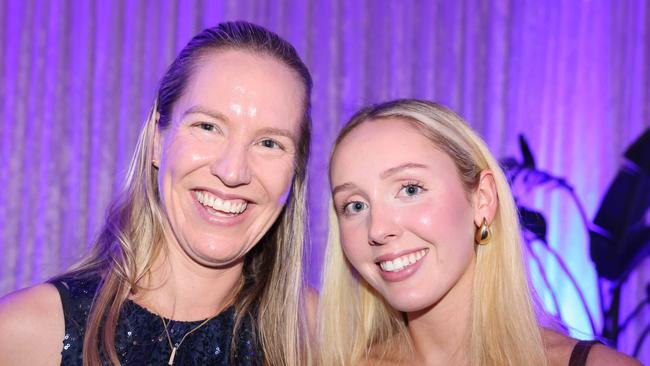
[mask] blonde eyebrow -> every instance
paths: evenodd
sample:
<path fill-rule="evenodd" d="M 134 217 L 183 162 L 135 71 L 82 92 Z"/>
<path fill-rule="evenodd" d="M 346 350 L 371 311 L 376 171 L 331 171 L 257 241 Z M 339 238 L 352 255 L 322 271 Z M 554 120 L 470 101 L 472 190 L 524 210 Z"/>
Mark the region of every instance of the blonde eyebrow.
<path fill-rule="evenodd" d="M 332 189 L 332 197 L 334 196 L 342 191 L 351 190 L 355 188 L 356 186 L 352 183 L 348 182 L 346 183 L 345 183 L 338 185 Z"/>
<path fill-rule="evenodd" d="M 395 167 L 390 168 L 386 170 L 380 174 L 380 178 L 384 179 L 388 177 L 398 173 L 404 170 L 411 169 L 424 169 L 428 168 L 428 166 L 423 164 L 417 163 L 406 163 Z"/>
<path fill-rule="evenodd" d="M 380 174 L 380 178 L 384 179 L 401 171 L 409 169 L 424 169 L 429 167 L 425 164 L 415 163 L 406 163 L 386 170 Z M 342 184 L 338 185 L 332 189 L 332 196 L 334 196 L 338 193 L 342 191 L 353 190 L 357 186 L 350 182 L 347 182 Z"/>

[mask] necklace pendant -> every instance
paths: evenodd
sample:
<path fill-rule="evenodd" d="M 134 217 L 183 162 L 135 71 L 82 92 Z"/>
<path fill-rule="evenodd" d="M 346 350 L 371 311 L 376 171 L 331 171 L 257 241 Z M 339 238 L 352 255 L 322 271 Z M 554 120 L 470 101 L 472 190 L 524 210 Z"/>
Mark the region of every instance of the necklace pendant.
<path fill-rule="evenodd" d="M 172 350 L 168 363 L 168 365 L 173 365 L 175 356 L 177 349 L 177 347 L 173 347 Z"/>

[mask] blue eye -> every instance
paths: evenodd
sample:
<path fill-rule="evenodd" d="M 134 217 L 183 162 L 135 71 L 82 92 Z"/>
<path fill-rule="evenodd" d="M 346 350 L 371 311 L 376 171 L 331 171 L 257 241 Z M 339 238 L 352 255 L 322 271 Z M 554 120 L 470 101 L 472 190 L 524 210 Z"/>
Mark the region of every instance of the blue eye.
<path fill-rule="evenodd" d="M 348 202 L 343 208 L 344 213 L 349 215 L 358 213 L 367 208 L 367 204 L 364 203 L 359 201 Z"/>
<path fill-rule="evenodd" d="M 409 183 L 404 185 L 403 185 L 400 191 L 400 192 L 409 197 L 415 196 L 421 193 L 426 190 L 423 187 L 418 184 L 414 183 Z"/>

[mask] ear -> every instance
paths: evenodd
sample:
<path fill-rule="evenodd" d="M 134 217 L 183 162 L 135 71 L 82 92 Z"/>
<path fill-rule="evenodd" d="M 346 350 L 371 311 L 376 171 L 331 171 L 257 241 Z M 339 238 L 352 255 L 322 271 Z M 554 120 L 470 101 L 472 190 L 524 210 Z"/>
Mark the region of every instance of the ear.
<path fill-rule="evenodd" d="M 490 225 L 492 223 L 498 207 L 498 197 L 495 180 L 492 172 L 486 169 L 481 172 L 478 186 L 475 192 L 474 202 L 475 208 L 475 213 L 474 222 L 477 227 L 481 225 L 484 217 Z"/>
<path fill-rule="evenodd" d="M 161 159 L 162 145 L 162 138 L 161 133 L 158 122 L 160 117 L 159 112 L 156 112 L 155 121 L 154 134 L 153 145 L 152 160 L 152 164 L 155 168 L 159 167 Z"/>

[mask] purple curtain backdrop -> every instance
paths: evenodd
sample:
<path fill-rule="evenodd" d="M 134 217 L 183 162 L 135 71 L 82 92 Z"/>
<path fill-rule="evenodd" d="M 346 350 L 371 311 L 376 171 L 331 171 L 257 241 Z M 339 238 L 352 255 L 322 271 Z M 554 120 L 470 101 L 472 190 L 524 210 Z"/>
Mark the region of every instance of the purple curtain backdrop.
<path fill-rule="evenodd" d="M 246 19 L 272 29 L 291 42 L 308 63 L 316 82 L 313 98 L 314 136 L 310 166 L 310 279 L 317 287 L 326 231 L 327 181 L 327 158 L 331 142 L 346 119 L 360 106 L 390 98 L 417 97 L 438 101 L 458 111 L 484 137 L 497 157 L 518 156 L 517 134 L 526 134 L 540 167 L 571 182 L 590 219 L 594 217 L 602 197 L 618 168 L 623 150 L 650 125 L 650 4 L 645 0 L 519 1 L 512 0 L 412 1 L 313 1 L 229 0 L 67 1 L 3 0 L 0 9 L 0 294 L 42 281 L 70 265 L 84 253 L 102 223 L 105 207 L 123 178 L 141 124 L 152 103 L 157 81 L 180 48 L 199 30 L 225 20 Z M 543 211 L 548 221 L 550 246 L 561 253 L 579 283 L 597 327 L 602 327 L 596 275 L 589 257 L 587 236 L 578 211 L 566 194 L 547 190 L 523 196 L 522 201 Z M 593 333 L 579 297 L 554 259 L 535 246 L 559 300 L 562 315 L 578 337 L 591 337 Z M 643 290 L 650 280 L 650 265 L 646 259 L 623 288 L 621 316 L 625 317 L 646 295 Z M 618 349 L 631 354 L 636 340 L 650 320 L 650 310 L 647 306 L 622 335 Z M 531 265 L 531 276 L 550 313 L 557 313 L 547 285 L 540 279 L 538 266 Z M 639 357 L 650 364 L 650 340 Z"/>

